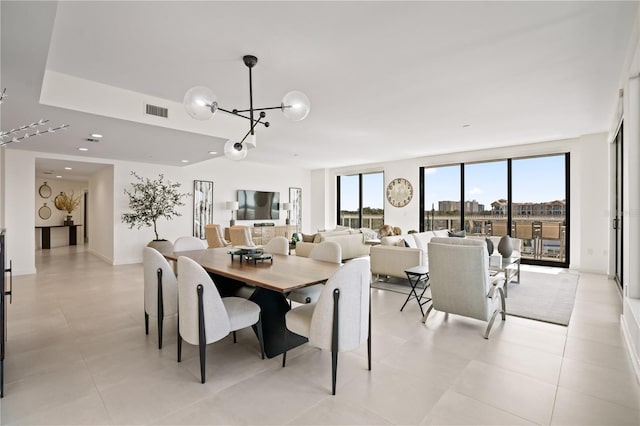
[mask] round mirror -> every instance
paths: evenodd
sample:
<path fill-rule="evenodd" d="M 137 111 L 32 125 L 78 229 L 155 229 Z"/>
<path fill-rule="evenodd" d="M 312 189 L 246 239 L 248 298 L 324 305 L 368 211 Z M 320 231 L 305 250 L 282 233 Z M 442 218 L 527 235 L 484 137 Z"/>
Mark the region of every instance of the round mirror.
<path fill-rule="evenodd" d="M 66 197 L 64 193 L 63 192 L 59 192 L 61 193 L 55 197 L 54 202 L 54 206 L 59 210 L 65 210 L 63 203 L 64 198 Z"/>
<path fill-rule="evenodd" d="M 38 214 L 40 218 L 45 220 L 50 218 L 52 213 L 51 209 L 45 204 L 39 209 Z"/>
<path fill-rule="evenodd" d="M 39 193 L 42 198 L 48 198 L 51 196 L 52 192 L 51 187 L 47 185 L 47 182 L 43 182 L 45 183 L 39 187 Z"/>

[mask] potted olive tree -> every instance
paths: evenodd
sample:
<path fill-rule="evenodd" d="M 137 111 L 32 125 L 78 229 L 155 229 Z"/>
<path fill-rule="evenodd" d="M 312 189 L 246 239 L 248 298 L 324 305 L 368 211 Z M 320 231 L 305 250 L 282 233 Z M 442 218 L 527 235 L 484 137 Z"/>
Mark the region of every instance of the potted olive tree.
<path fill-rule="evenodd" d="M 156 238 L 147 245 L 162 251 L 172 251 L 172 242 L 160 238 L 157 230 L 157 222 L 160 217 L 169 220 L 182 215 L 177 211 L 177 207 L 186 205 L 182 202 L 182 198 L 191 194 L 179 192 L 180 183 L 174 183 L 164 180 L 164 175 L 160 173 L 158 178 L 154 180 L 142 177 L 132 171 L 131 174 L 136 178 L 136 182 L 131 183 L 132 188 L 123 190 L 130 200 L 128 204 L 132 212 L 122 214 L 122 221 L 128 224 L 130 229 L 135 226 L 139 229 L 144 226 L 152 227 Z"/>

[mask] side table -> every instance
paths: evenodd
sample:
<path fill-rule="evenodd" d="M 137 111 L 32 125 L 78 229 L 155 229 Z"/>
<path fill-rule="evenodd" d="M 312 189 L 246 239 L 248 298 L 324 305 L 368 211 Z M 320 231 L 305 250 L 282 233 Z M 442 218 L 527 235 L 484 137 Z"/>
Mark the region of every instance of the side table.
<path fill-rule="evenodd" d="M 429 275 L 427 266 L 415 266 L 405 270 L 411 288 L 410 292 L 400 310 L 402 311 L 410 299 L 415 298 L 424 317 L 423 305 L 432 300 L 429 298 L 422 302 L 423 295 L 429 286 L 428 279 L 429 281 Z M 425 284 L 419 296 L 416 291 L 417 285 L 421 283 Z"/>

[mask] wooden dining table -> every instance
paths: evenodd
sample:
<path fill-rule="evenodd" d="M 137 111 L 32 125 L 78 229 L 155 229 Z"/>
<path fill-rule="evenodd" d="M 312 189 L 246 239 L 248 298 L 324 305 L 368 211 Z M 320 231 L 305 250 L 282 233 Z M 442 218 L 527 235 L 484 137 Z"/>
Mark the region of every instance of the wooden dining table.
<path fill-rule="evenodd" d="M 266 356 L 271 358 L 306 342 L 306 338 L 288 331 L 285 324 L 285 313 L 291 309 L 285 295 L 293 290 L 324 282 L 338 270 L 341 265 L 303 257 L 273 254 L 272 259 L 255 262 L 228 253 L 234 249 L 225 247 L 202 250 L 162 253 L 168 260 L 176 261 L 181 255 L 192 259 L 202 266 L 211 276 L 216 284 L 221 290 L 230 280 L 255 286 L 255 290 L 249 299 L 261 307 L 264 343 Z"/>

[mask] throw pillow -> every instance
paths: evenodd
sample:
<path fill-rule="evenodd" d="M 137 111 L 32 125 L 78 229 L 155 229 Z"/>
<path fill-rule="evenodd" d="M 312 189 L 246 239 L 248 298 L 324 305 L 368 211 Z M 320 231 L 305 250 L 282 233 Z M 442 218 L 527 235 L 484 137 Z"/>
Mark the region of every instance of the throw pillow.
<path fill-rule="evenodd" d="M 315 235 L 311 235 L 302 233 L 302 241 L 305 242 L 313 242 Z"/>
<path fill-rule="evenodd" d="M 466 231 L 464 230 L 463 230 L 455 232 L 449 231 L 448 234 L 449 237 L 456 237 L 465 238 L 466 236 Z"/>
<path fill-rule="evenodd" d="M 406 243 L 404 239 L 400 239 L 393 245 L 400 247 L 407 247 Z"/>
<path fill-rule="evenodd" d="M 494 245 L 492 240 L 488 238 L 486 240 L 487 248 L 489 256 L 491 256 L 493 253 L 494 249 Z"/>
<path fill-rule="evenodd" d="M 365 241 L 366 240 L 373 240 L 378 238 L 378 234 L 375 230 L 368 228 L 360 228 L 360 230 L 364 236 Z"/>

